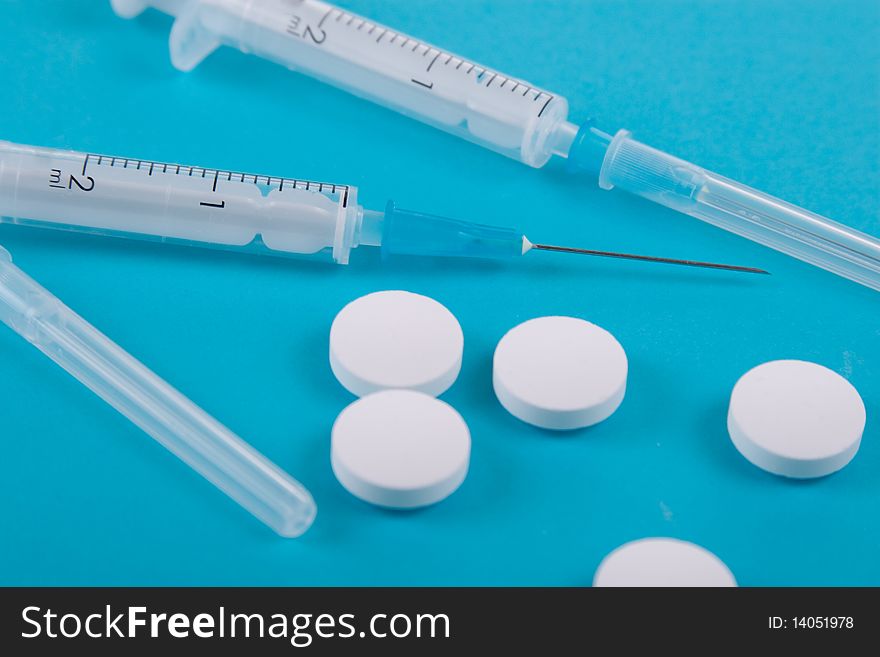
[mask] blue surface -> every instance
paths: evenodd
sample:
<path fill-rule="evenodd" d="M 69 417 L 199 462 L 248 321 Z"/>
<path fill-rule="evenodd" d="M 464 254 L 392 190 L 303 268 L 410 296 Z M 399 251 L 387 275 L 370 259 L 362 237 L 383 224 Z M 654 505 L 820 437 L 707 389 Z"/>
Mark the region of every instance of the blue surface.
<path fill-rule="evenodd" d="M 301 540 L 280 540 L 10 331 L 0 330 L 2 423 L 0 584 L 588 584 L 601 557 L 624 541 L 654 534 L 693 540 L 720 555 L 744 585 L 880 585 L 880 295 L 664 208 L 570 178 L 559 168 L 537 171 L 235 50 L 222 49 L 189 75 L 171 69 L 166 44 L 171 20 L 153 11 L 130 23 L 115 17 L 105 2 L 1 0 L 0 136 L 10 141 L 357 184 L 364 204 L 378 210 L 392 196 L 402 207 L 518 227 L 542 241 L 762 266 L 773 272 L 767 278 L 539 254 L 513 265 L 381 260 L 360 251 L 347 269 L 0 226 L 0 238 L 20 266 L 125 348 L 310 487 L 320 507 L 316 525 Z M 575 121 L 592 116 L 611 129 L 627 126 L 648 143 L 861 229 L 880 235 L 880 5 L 874 1 L 669 1 L 345 0 L 344 6 L 568 96 Z M 326 358 L 329 324 L 343 304 L 369 291 L 401 287 L 436 297 L 459 316 L 467 341 L 461 378 L 444 397 L 462 412 L 473 433 L 472 469 L 462 488 L 444 503 L 418 513 L 389 513 L 361 503 L 338 486 L 329 466 L 329 431 L 336 414 L 352 399 L 332 377 Z M 843 472 L 821 480 L 797 484 L 765 474 L 742 459 L 726 438 L 726 402 L 736 378 L 761 361 L 798 357 L 822 363 L 850 379 L 867 402 L 868 426 L 859 454 Z M 527 318 L 553 313 L 583 316 L 614 332 L 627 351 L 631 365 L 627 398 L 613 418 L 587 431 L 557 436 L 518 423 L 496 403 L 491 388 L 490 355 L 503 332 Z"/>

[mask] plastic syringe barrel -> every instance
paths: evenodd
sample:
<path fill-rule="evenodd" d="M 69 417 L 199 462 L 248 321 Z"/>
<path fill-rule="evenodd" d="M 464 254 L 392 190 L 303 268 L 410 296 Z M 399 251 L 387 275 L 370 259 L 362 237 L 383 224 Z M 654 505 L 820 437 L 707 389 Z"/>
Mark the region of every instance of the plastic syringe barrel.
<path fill-rule="evenodd" d="M 351 93 L 537 168 L 544 165 L 554 152 L 557 127 L 568 117 L 568 100 L 532 84 L 491 69 L 321 0 L 130 0 L 110 0 L 118 15 L 130 18 L 148 5 L 176 16 L 168 42 L 173 66 L 189 72 L 220 45 L 228 45 L 309 75 Z"/>
<path fill-rule="evenodd" d="M 356 247 L 360 208 L 357 202 L 357 188 L 348 185 L 254 174 L 57 149 L 37 147 L 0 141 L 0 223 L 10 223 L 112 236 L 270 255 L 314 257 L 347 264 L 351 249 Z"/>
<path fill-rule="evenodd" d="M 610 142 L 599 172 L 599 185 L 605 189 L 620 188 L 712 224 L 876 290 L 880 290 L 880 240 L 836 222 L 709 171 L 632 139 L 627 131 L 619 131 Z"/>
<path fill-rule="evenodd" d="M 296 537 L 306 531 L 315 517 L 316 507 L 311 495 L 303 486 L 97 330 L 13 264 L 8 252 L 0 246 L 0 319 L 96 394 L 281 536 Z"/>

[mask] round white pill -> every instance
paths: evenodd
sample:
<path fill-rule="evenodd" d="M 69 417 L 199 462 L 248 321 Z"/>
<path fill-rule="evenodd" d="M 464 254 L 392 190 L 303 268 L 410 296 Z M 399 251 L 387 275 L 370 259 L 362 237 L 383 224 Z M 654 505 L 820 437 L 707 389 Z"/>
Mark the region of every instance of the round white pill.
<path fill-rule="evenodd" d="M 506 410 L 524 422 L 547 429 L 570 430 L 593 425 L 609 417 L 618 407 L 624 398 L 628 367 L 626 355 L 620 343 L 607 331 L 589 322 L 571 317 L 551 316 L 533 319 L 516 326 L 503 337 L 496 348 L 493 365 L 493 385 L 497 397 Z"/>
<path fill-rule="evenodd" d="M 624 544 L 607 555 L 600 564 L 594 576 L 593 586 L 598 587 L 733 587 L 737 586 L 734 576 L 724 563 L 709 551 L 692 543 L 668 538 L 647 538 Z"/>
<path fill-rule="evenodd" d="M 455 381 L 461 368 L 463 348 L 463 335 L 459 323 L 449 310 L 429 297 L 403 291 L 383 291 L 366 295 L 347 304 L 335 318 L 330 331 L 330 362 L 333 373 L 343 386 L 356 395 L 361 396 L 385 389 L 413 389 L 435 396 L 442 393 Z"/>
<path fill-rule="evenodd" d="M 352 403 L 339 415 L 332 429 L 331 448 L 331 464 L 337 479 L 348 491 L 365 501 L 381 506 L 395 508 L 414 508 L 433 504 L 447 497 L 459 487 L 467 474 L 471 442 L 469 430 L 463 418 L 448 404 L 425 394 L 406 390 L 388 390 L 366 396 Z"/>
<path fill-rule="evenodd" d="M 728 417 L 728 429 L 731 440 L 742 455 L 755 465 L 771 473 L 794 478 L 811 478 L 827 475 L 844 467 L 855 455 L 859 447 L 866 420 L 865 406 L 857 391 L 846 379 L 829 369 L 814 363 L 796 360 L 779 360 L 762 364 L 745 373 L 735 385 L 731 395 Z"/>

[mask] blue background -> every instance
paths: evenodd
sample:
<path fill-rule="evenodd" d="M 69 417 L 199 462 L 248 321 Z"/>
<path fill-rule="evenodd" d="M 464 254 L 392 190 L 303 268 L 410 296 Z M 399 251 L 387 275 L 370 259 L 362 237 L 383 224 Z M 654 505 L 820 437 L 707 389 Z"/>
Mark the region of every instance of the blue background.
<path fill-rule="evenodd" d="M 166 45 L 171 19 L 152 11 L 131 22 L 115 18 L 106 2 L 0 0 L 0 136 L 9 141 L 356 184 L 366 207 L 381 208 L 388 197 L 409 208 L 518 227 L 542 241 L 754 265 L 772 270 L 770 278 L 539 254 L 509 265 L 401 260 L 385 264 L 362 248 L 347 268 L 128 242 L 2 226 L 0 238 L 21 267 L 117 342 L 303 482 L 315 494 L 320 515 L 301 540 L 279 539 L 9 330 L 0 331 L 2 433 L 0 579 L 3 584 L 589 584 L 600 559 L 621 542 L 664 534 L 694 541 L 719 554 L 743 585 L 880 585 L 880 402 L 880 295 L 659 206 L 570 177 L 560 167 L 534 170 L 264 61 L 222 48 L 189 75 L 171 69 Z M 880 11 L 877 1 L 667 1 L 345 0 L 343 6 L 569 97 L 575 122 L 592 116 L 611 130 L 625 126 L 653 145 L 873 234 L 880 233 Z M 326 357 L 329 324 L 343 304 L 370 291 L 402 287 L 437 298 L 460 319 L 467 341 L 459 381 L 443 397 L 464 415 L 474 435 L 471 472 L 459 492 L 434 508 L 408 513 L 385 512 L 354 499 L 335 480 L 329 464 L 329 431 L 336 414 L 353 399 L 332 377 Z M 748 464 L 732 447 L 725 429 L 726 404 L 733 384 L 749 367 L 777 358 L 801 358 L 824 364 L 848 378 L 865 398 L 869 421 L 860 452 L 844 471 L 822 480 L 798 483 L 773 477 Z M 630 377 L 626 400 L 613 418 L 588 430 L 559 436 L 518 423 L 493 398 L 490 365 L 494 344 L 514 324 L 545 313 L 582 316 L 612 331 L 629 353 Z"/>

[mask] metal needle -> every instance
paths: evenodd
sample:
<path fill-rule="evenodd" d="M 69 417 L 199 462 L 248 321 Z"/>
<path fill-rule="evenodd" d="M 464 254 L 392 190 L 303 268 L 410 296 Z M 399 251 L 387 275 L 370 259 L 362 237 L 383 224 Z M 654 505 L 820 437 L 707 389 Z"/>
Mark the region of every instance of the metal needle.
<path fill-rule="evenodd" d="M 699 261 L 640 255 L 577 248 L 542 244 L 532 244 L 531 248 L 540 250 L 588 255 L 595 256 L 617 258 L 696 267 L 735 271 L 740 272 L 762 274 L 770 274 L 766 270 L 757 268 Z"/>

